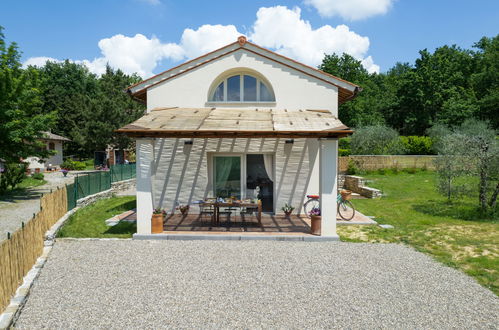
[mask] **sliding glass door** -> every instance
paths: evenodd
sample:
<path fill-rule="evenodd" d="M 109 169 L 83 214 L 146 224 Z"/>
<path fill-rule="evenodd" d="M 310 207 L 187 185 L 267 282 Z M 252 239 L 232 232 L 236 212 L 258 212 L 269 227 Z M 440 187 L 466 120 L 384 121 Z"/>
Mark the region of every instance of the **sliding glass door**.
<path fill-rule="evenodd" d="M 274 189 L 273 184 L 273 156 L 269 154 L 246 154 L 246 197 L 252 198 L 255 197 L 262 201 L 262 210 L 265 212 L 273 212 L 273 193 Z"/>
<path fill-rule="evenodd" d="M 215 196 L 224 198 L 233 197 L 240 199 L 242 198 L 241 189 L 242 182 L 241 181 L 242 173 L 241 160 L 242 156 L 218 156 L 214 156 L 214 168 Z"/>

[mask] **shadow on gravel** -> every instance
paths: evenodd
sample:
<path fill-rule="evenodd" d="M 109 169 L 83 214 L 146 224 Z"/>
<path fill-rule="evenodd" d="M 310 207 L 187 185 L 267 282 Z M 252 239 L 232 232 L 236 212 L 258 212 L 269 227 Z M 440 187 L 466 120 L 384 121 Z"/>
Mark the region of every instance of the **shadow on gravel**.
<path fill-rule="evenodd" d="M 20 201 L 22 201 L 38 199 L 42 196 L 43 192 L 43 190 L 31 189 L 16 189 L 11 191 L 10 191 L 4 195 L 0 196 L 0 202 L 16 203 Z"/>

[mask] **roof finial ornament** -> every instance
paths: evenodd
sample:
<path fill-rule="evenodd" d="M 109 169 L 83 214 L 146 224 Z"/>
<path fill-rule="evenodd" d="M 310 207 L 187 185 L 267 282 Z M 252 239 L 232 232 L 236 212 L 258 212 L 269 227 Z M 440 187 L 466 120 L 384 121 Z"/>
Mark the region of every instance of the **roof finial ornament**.
<path fill-rule="evenodd" d="M 246 44 L 247 40 L 248 39 L 244 36 L 239 36 L 237 40 L 240 46 L 244 46 Z"/>

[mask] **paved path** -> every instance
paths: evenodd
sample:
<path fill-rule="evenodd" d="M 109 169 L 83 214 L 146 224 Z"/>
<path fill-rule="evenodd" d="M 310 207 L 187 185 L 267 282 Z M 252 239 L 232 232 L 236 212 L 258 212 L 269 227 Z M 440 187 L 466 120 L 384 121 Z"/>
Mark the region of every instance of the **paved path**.
<path fill-rule="evenodd" d="M 441 329 L 497 329 L 499 322 L 499 298 L 464 274 L 440 264 L 424 255 L 404 246 L 391 244 L 325 243 L 247 241 L 136 241 L 126 240 L 88 241 L 58 240 L 34 287 L 16 326 L 21 329 L 46 328 L 52 329 L 101 328 L 105 329 L 144 328 L 356 328 Z"/>
<path fill-rule="evenodd" d="M 7 238 L 7 232 L 13 232 L 21 227 L 21 222 L 27 222 L 33 215 L 33 214 L 38 212 L 40 208 L 40 204 L 39 200 L 42 194 L 50 192 L 50 190 L 74 182 L 74 177 L 70 172 L 66 178 L 61 172 L 53 172 L 51 173 L 44 173 L 45 180 L 47 181 L 47 184 L 37 187 L 30 188 L 19 194 L 11 196 L 9 199 L 0 200 L 0 241 Z"/>

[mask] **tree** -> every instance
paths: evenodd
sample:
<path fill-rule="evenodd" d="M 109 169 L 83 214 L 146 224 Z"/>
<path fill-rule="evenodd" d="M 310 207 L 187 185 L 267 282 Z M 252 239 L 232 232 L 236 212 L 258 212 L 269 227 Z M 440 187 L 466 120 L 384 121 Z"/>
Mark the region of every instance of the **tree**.
<path fill-rule="evenodd" d="M 38 71 L 31 69 L 21 69 L 20 54 L 16 43 L 6 44 L 2 26 L 0 29 L 0 157 L 10 163 L 19 163 L 22 158 L 26 158 L 30 156 L 47 157 L 50 153 L 39 140 L 43 135 L 43 131 L 48 131 L 53 127 L 55 116 L 52 112 L 40 114 L 41 101 L 39 91 Z"/>
<path fill-rule="evenodd" d="M 473 46 L 479 50 L 475 54 L 477 61 L 476 71 L 472 74 L 471 81 L 473 88 L 478 100 L 479 109 L 477 117 L 482 120 L 488 120 L 494 129 L 499 129 L 499 118 L 498 114 L 499 106 L 499 34 L 493 38 L 483 38 Z"/>
<path fill-rule="evenodd" d="M 404 154 L 404 148 L 400 139 L 399 135 L 396 130 L 382 125 L 378 125 L 376 126 L 368 126 L 357 129 L 351 138 L 351 146 L 352 154 L 363 155 L 377 155 L 400 154 Z"/>
<path fill-rule="evenodd" d="M 120 70 L 114 70 L 107 65 L 106 71 L 98 80 L 98 92 L 94 100 L 92 113 L 86 118 L 85 123 L 86 148 L 91 152 L 98 150 L 105 150 L 108 144 L 120 149 L 129 148 L 131 140 L 123 134 L 118 134 L 113 131 L 141 117 L 144 113 L 145 109 L 143 105 L 135 101 L 127 95 L 124 91 L 128 86 L 141 80 L 137 75 L 130 76 L 125 74 Z"/>
<path fill-rule="evenodd" d="M 98 90 L 97 78 L 94 74 L 90 73 L 84 65 L 73 63 L 67 60 L 61 63 L 57 63 L 48 61 L 39 71 L 41 76 L 41 85 L 42 113 L 49 113 L 54 112 L 58 115 L 54 133 L 70 138 L 72 141 L 64 145 L 66 155 L 77 155 L 81 157 L 89 156 L 89 148 L 86 146 L 88 137 L 85 130 L 86 120 L 91 117 L 94 111 L 94 103 Z"/>
<path fill-rule="evenodd" d="M 390 101 L 390 97 L 379 98 L 379 94 L 383 94 L 382 90 L 384 87 L 384 76 L 375 74 L 369 74 L 360 61 L 345 53 L 340 57 L 335 54 L 325 56 L 319 69 L 323 71 L 341 78 L 361 86 L 364 90 L 354 99 L 339 106 L 339 117 L 342 122 L 348 126 L 355 127 L 380 124 L 384 124 L 383 110 Z"/>
<path fill-rule="evenodd" d="M 449 198 L 461 189 L 458 185 L 453 184 L 456 178 L 464 176 L 472 176 L 478 178 L 478 200 L 480 208 L 485 211 L 489 208 L 495 209 L 499 192 L 499 142 L 496 138 L 496 131 L 490 127 L 488 123 L 474 119 L 470 119 L 465 121 L 462 125 L 452 130 L 443 128 L 442 126 L 436 126 L 430 132 L 436 141 L 435 143 L 440 157 L 437 160 L 437 172 L 439 176 L 439 191 L 443 192 Z"/>
<path fill-rule="evenodd" d="M 55 133 L 68 137 L 73 141 L 65 145 L 65 153 L 77 155 L 82 158 L 93 157 L 95 151 L 105 150 L 109 144 L 121 148 L 127 148 L 131 141 L 125 136 L 114 133 L 114 130 L 127 124 L 139 118 L 144 113 L 144 106 L 133 100 L 124 92 L 125 88 L 141 80 L 137 75 L 128 76 L 120 70 L 113 70 L 108 65 L 105 72 L 100 78 L 89 72 L 84 65 L 67 61 L 60 63 L 48 62 L 40 70 L 42 77 L 42 98 L 43 104 L 42 109 L 43 113 L 54 111 L 57 113 L 57 123 Z"/>

